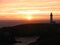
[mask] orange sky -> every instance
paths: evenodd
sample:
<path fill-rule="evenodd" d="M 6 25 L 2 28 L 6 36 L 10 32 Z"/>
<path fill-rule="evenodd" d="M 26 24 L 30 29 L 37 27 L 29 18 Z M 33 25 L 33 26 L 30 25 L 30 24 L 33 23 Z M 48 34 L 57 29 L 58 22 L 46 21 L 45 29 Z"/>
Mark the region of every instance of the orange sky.
<path fill-rule="evenodd" d="M 49 19 L 49 18 L 48 14 L 49 16 L 50 12 L 53 12 L 54 15 L 60 15 L 60 0 L 0 0 L 0 20 L 26 20 L 29 15 L 30 16 L 32 16 L 32 20 L 40 20 L 38 19 L 42 20 L 47 19 L 45 20 Z M 59 19 L 60 17 L 60 16 L 55 17 L 57 16 L 54 17 L 54 18 Z M 46 16 L 44 16 L 45 14 Z M 27 15 L 28 15 L 28 16 L 27 16 Z"/>

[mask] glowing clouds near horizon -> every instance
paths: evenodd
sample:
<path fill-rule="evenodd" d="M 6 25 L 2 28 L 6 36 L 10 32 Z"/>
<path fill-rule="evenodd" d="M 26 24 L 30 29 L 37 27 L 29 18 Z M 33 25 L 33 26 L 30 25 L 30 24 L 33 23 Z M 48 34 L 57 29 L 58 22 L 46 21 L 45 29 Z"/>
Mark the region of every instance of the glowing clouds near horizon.
<path fill-rule="evenodd" d="M 9 19 L 9 20 L 13 19 L 18 20 L 25 19 L 34 20 L 32 19 L 36 20 L 43 19 L 44 21 L 45 17 L 46 16 L 40 16 L 41 15 L 47 15 L 45 14 L 49 15 L 51 11 L 54 15 L 56 14 L 60 14 L 60 7 L 59 3 L 60 5 L 60 0 L 0 0 L 0 16 L 1 17 L 0 20 L 3 19 L 7 19 L 5 20 Z M 24 15 L 28 15 L 29 16 L 24 16 Z M 34 16 L 36 15 L 40 15 L 38 16 Z M 1 15 L 3 15 L 2 17 Z M 23 15 L 23 16 L 22 17 L 22 15 Z M 9 17 L 9 18 L 8 19 L 8 17 Z M 48 17 L 47 18 L 48 20 Z"/>
<path fill-rule="evenodd" d="M 18 14 L 25 13 L 23 14 L 30 13 L 30 10 L 33 11 L 31 10 L 37 10 L 35 12 L 38 10 L 43 11 L 43 12 L 45 15 L 45 11 L 50 11 L 48 12 L 54 11 L 52 12 L 56 11 L 60 11 L 60 7 L 59 3 L 60 5 L 60 0 L 1 0 L 0 3 L 0 14 Z M 31 12 L 31 14 L 32 13 L 34 12 Z M 60 14 L 60 13 L 59 12 L 59 14 Z"/>
<path fill-rule="evenodd" d="M 37 15 L 41 13 L 43 13 L 39 10 L 24 10 L 26 11 L 22 10 L 24 11 L 17 11 L 16 14 L 20 14 L 25 15 L 23 18 L 23 19 L 28 20 L 34 20 L 34 16 L 32 15 Z"/>
<path fill-rule="evenodd" d="M 15 13 L 20 14 L 29 14 L 27 15 L 32 14 L 40 14 L 41 13 L 40 10 L 24 10 L 26 11 L 22 10 L 24 11 L 18 11 Z"/>

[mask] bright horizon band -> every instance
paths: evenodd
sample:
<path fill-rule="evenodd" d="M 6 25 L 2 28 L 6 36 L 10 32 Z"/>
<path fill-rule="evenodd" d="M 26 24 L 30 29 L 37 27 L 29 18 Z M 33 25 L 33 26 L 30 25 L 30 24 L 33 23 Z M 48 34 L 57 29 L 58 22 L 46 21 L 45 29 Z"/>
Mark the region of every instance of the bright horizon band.
<path fill-rule="evenodd" d="M 60 0 L 0 0 L 0 20 L 4 20 L 5 19 L 5 20 L 14 20 L 15 19 L 15 20 L 21 20 L 21 19 L 27 20 L 26 18 L 28 18 L 29 17 L 29 19 L 34 20 L 36 19 L 38 20 L 40 19 L 40 20 L 44 20 L 45 18 L 48 19 L 48 16 L 52 11 L 53 15 L 60 15 L 60 5 L 59 5 L 60 4 Z M 60 16 L 54 18 L 59 19 L 60 18 Z M 46 17 L 44 16 L 43 15 L 47 15 Z M 34 16 L 34 15 L 37 15 L 37 16 Z M 40 15 L 42 15 L 41 17 Z M 23 16 L 22 16 L 23 15 Z M 28 16 L 27 16 L 28 15 Z M 59 17 L 59 18 L 58 18 Z M 32 19 L 31 18 L 32 18 Z"/>

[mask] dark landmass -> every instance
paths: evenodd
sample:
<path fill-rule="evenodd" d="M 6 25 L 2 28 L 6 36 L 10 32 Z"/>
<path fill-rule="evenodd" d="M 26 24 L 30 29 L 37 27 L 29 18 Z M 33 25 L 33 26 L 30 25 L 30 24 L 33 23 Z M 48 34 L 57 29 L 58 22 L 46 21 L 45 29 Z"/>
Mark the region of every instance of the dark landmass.
<path fill-rule="evenodd" d="M 35 23 L 33 24 L 26 24 L 13 26 L 10 27 L 6 27 L 0 28 L 0 43 L 10 43 L 8 44 L 13 43 L 17 43 L 17 40 L 16 42 L 15 37 L 28 37 L 35 36 L 39 36 L 39 37 L 36 42 L 35 42 L 27 45 L 59 45 L 60 43 L 60 24 L 52 23 L 54 24 L 46 23 Z"/>
<path fill-rule="evenodd" d="M 35 23 L 50 23 L 50 20 L 48 19 L 46 20 L 33 20 L 29 21 L 21 20 L 0 20 L 0 27 L 6 26 L 4 27 L 11 26 L 12 26 L 24 24 Z M 60 23 L 60 20 L 55 20 L 55 19 L 53 20 L 57 22 L 55 23 Z"/>
<path fill-rule="evenodd" d="M 58 32 L 56 31 L 60 30 L 60 24 L 54 24 L 44 23 L 46 24 L 42 23 L 36 23 L 32 24 L 27 24 L 19 25 L 8 27 L 6 27 L 0 28 L 0 31 L 5 32 L 10 32 L 14 34 L 16 35 L 14 36 L 21 35 L 19 36 L 24 36 L 25 35 L 26 36 L 27 35 L 28 36 L 37 34 L 36 35 L 38 35 L 40 33 L 44 32 L 48 33 L 46 32 Z M 28 35 L 29 33 L 30 35 Z M 31 33 L 32 34 L 30 34 L 30 33 Z M 24 35 L 22 35 L 22 34 L 23 34 Z"/>

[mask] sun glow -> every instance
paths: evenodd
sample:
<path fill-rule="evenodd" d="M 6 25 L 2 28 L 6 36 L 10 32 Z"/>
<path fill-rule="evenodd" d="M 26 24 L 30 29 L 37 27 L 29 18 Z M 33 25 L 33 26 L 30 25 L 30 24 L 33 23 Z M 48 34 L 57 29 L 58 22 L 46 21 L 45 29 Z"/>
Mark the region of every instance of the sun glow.
<path fill-rule="evenodd" d="M 25 14 L 25 19 L 28 20 L 33 20 L 33 18 L 32 14 L 27 14 L 26 16 Z"/>
<path fill-rule="evenodd" d="M 32 20 L 32 16 L 27 16 L 28 21 L 29 20 Z"/>
<path fill-rule="evenodd" d="M 35 14 L 40 14 L 42 12 L 39 10 L 19 10 L 21 11 L 17 11 L 16 14 L 20 14 L 25 16 L 23 18 L 27 20 L 33 20 L 34 17 L 32 16 Z"/>

